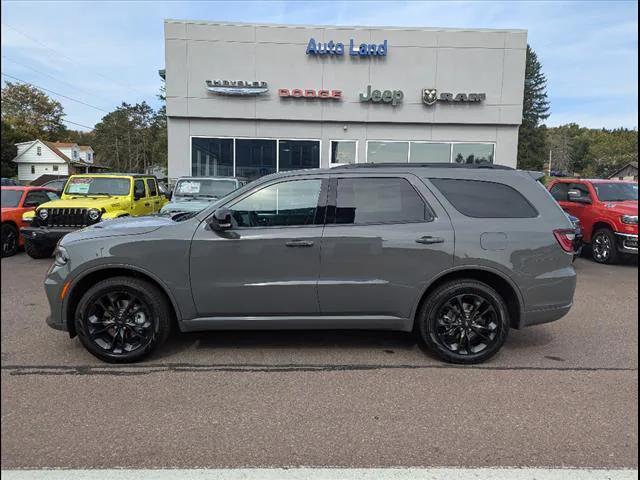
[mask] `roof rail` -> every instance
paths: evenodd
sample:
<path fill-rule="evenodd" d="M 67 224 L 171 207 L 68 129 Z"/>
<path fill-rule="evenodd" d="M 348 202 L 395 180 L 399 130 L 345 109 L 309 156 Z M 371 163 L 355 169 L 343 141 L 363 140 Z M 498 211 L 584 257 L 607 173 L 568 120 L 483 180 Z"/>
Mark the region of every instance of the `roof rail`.
<path fill-rule="evenodd" d="M 435 168 L 457 168 L 480 169 L 511 170 L 515 170 L 514 168 L 506 166 L 493 164 L 469 164 L 447 163 L 435 163 L 364 163 L 343 165 L 343 166 L 332 167 L 332 169 L 347 169 L 368 168 L 372 168 L 407 167 L 413 168 L 417 167 L 422 168 L 422 167 Z"/>

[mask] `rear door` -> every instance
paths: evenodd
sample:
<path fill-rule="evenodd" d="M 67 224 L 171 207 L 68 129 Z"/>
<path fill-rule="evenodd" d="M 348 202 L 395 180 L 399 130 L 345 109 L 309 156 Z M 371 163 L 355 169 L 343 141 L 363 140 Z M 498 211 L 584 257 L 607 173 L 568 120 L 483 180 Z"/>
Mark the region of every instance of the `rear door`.
<path fill-rule="evenodd" d="M 414 175 L 373 174 L 367 175 L 344 174 L 332 177 L 329 189 L 326 224 L 322 242 L 318 295 L 322 314 L 342 316 L 383 316 L 381 322 L 398 322 L 411 317 L 413 308 L 431 279 L 453 265 L 454 233 L 450 219 L 442 207 L 424 184 Z"/>
<path fill-rule="evenodd" d="M 161 198 L 157 183 L 155 178 L 146 178 L 147 190 L 148 194 L 151 205 L 151 213 L 156 213 L 160 210 L 161 206 Z"/>

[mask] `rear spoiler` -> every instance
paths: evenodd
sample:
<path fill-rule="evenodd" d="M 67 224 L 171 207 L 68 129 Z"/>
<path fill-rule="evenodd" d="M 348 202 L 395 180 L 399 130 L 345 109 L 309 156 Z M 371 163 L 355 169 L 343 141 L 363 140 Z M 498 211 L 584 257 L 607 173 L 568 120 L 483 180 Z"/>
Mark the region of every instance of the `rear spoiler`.
<path fill-rule="evenodd" d="M 545 176 L 545 173 L 540 171 L 525 171 L 523 172 L 531 176 L 536 182 Z"/>

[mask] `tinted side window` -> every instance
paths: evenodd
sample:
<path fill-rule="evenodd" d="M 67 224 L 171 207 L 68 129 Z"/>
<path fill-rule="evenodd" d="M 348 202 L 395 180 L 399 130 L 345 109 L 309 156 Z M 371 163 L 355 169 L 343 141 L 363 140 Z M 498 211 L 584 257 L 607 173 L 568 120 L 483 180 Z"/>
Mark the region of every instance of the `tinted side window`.
<path fill-rule="evenodd" d="M 485 181 L 443 179 L 429 179 L 438 188 L 455 209 L 464 215 L 476 218 L 532 218 L 539 214 L 532 205 L 515 189 L 503 184 Z"/>
<path fill-rule="evenodd" d="M 38 206 L 51 200 L 44 191 L 34 191 L 28 193 L 25 199 L 24 204 L 32 204 Z"/>
<path fill-rule="evenodd" d="M 137 197 L 145 197 L 145 190 L 144 181 L 142 180 L 135 180 L 134 185 L 134 195 Z"/>
<path fill-rule="evenodd" d="M 583 197 L 590 198 L 590 193 L 588 188 L 585 184 L 579 183 L 575 183 L 571 184 L 569 189 L 578 190 L 580 193 L 582 198 Z"/>
<path fill-rule="evenodd" d="M 425 203 L 408 181 L 402 178 L 340 178 L 337 184 L 336 210 L 335 223 L 340 224 L 402 223 L 413 222 L 424 222 L 428 217 Z"/>
<path fill-rule="evenodd" d="M 147 179 L 147 187 L 149 192 L 149 196 L 156 196 L 157 194 L 157 190 L 156 183 L 154 179 Z"/>
<path fill-rule="evenodd" d="M 568 195 L 569 185 L 566 183 L 557 183 L 551 188 L 550 192 L 554 199 L 559 202 L 562 201 L 568 201 Z"/>
<path fill-rule="evenodd" d="M 258 227 L 310 225 L 314 223 L 322 181 L 318 179 L 310 179 L 284 182 L 268 186 L 248 196 L 231 207 L 233 217 L 238 227 Z"/>

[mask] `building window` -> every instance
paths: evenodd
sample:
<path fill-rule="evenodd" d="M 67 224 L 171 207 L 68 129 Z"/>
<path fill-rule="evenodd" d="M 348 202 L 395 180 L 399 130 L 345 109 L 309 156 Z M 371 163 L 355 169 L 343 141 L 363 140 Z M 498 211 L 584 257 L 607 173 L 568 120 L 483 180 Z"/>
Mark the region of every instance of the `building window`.
<path fill-rule="evenodd" d="M 409 142 L 369 141 L 367 144 L 367 163 L 404 163 L 408 162 L 409 156 Z"/>
<path fill-rule="evenodd" d="M 248 139 L 235 139 L 235 176 L 252 180 L 268 174 L 276 173 L 276 140 Z"/>
<path fill-rule="evenodd" d="M 233 139 L 199 138 L 193 138 L 192 143 L 192 176 L 213 176 L 228 177 L 233 176 Z"/>
<path fill-rule="evenodd" d="M 470 143 L 457 143 L 453 144 L 452 155 L 453 162 L 469 164 L 474 164 L 493 163 L 494 159 L 494 144 Z"/>
<path fill-rule="evenodd" d="M 415 163 L 451 163 L 451 143 L 445 143 L 414 142 L 410 142 L 410 162 Z"/>
<path fill-rule="evenodd" d="M 342 164 L 348 164 L 357 163 L 356 156 L 357 158 L 357 141 L 347 140 L 331 141 L 331 165 Z"/>
<path fill-rule="evenodd" d="M 73 158 L 76 159 L 78 158 L 78 154 L 77 150 L 73 150 Z"/>
<path fill-rule="evenodd" d="M 52 169 L 54 172 L 58 172 L 59 168 L 59 166 L 58 165 L 54 165 L 53 164 Z"/>
<path fill-rule="evenodd" d="M 35 174 L 35 165 L 31 165 L 31 174 Z"/>
<path fill-rule="evenodd" d="M 41 156 L 42 152 L 42 150 L 41 146 L 37 146 L 37 156 Z"/>
<path fill-rule="evenodd" d="M 318 168 L 320 164 L 320 142 L 309 140 L 278 140 L 278 146 L 279 158 L 278 167 L 279 171 L 287 171 L 301 169 Z"/>

